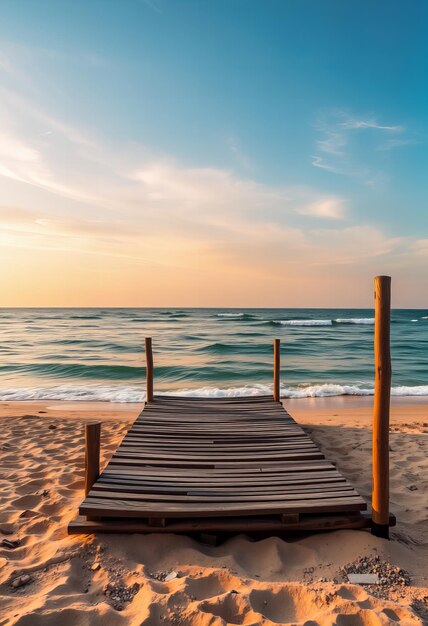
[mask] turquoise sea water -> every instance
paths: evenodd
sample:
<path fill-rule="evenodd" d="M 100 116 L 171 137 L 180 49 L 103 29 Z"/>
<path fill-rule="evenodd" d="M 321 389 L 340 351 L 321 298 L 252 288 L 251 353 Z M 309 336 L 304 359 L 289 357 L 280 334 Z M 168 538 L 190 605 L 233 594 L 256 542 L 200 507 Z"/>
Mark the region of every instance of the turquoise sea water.
<path fill-rule="evenodd" d="M 373 310 L 319 309 L 0 309 L 0 400 L 59 399 L 72 400 L 105 400 L 131 402 L 143 400 L 145 390 L 144 337 L 153 337 L 156 391 L 212 396 L 270 393 L 272 378 L 272 342 L 275 337 L 281 338 L 281 392 L 284 397 L 298 397 L 373 393 Z M 393 393 L 397 395 L 428 395 L 428 310 L 395 310 L 392 314 L 391 332 L 393 365 Z"/>

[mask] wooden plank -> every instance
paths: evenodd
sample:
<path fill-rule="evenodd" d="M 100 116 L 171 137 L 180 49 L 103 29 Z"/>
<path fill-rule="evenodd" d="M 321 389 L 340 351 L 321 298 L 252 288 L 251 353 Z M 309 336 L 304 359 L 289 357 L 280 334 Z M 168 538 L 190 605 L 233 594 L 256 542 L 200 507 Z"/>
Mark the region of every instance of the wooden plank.
<path fill-rule="evenodd" d="M 256 463 L 244 465 L 243 463 L 238 463 L 223 467 L 220 465 L 211 469 L 216 470 L 220 473 L 227 474 L 226 469 L 230 469 L 232 473 L 243 473 L 280 471 L 310 471 L 311 469 L 318 470 L 323 470 L 328 467 L 335 469 L 333 465 L 328 462 L 324 457 L 320 459 L 290 460 L 285 460 L 278 462 L 271 463 L 269 466 L 265 463 Z M 134 462 L 126 459 L 122 460 L 116 460 L 113 456 L 108 466 L 119 465 L 126 465 Z M 194 470 L 185 466 L 175 468 L 174 472 L 182 472 L 187 470 L 194 473 Z M 157 471 L 172 471 L 172 468 L 163 468 L 161 464 Z M 152 465 L 149 463 L 141 463 L 141 470 Z"/>
<path fill-rule="evenodd" d="M 266 472 L 260 472 L 256 474 L 233 474 L 231 482 L 231 476 L 223 475 L 203 477 L 189 472 L 182 474 L 168 474 L 154 475 L 153 470 L 146 472 L 132 472 L 128 469 L 117 468 L 117 470 L 105 472 L 101 475 L 100 480 L 129 480 L 157 482 L 168 484 L 175 482 L 182 483 L 224 485 L 230 487 L 230 485 L 275 484 L 275 482 L 282 483 L 298 484 L 300 482 L 308 482 L 312 483 L 318 480 L 330 482 L 336 480 L 345 480 L 341 475 L 332 470 L 324 472 L 301 472 L 296 479 L 294 472 L 269 474 Z"/>
<path fill-rule="evenodd" d="M 209 517 L 261 514 L 279 514 L 297 511 L 301 513 L 358 511 L 366 509 L 366 505 L 359 496 L 352 496 L 337 498 L 283 501 L 261 502 L 226 502 L 218 505 L 207 502 L 192 502 L 164 503 L 160 508 L 159 503 L 144 501 L 134 501 L 127 498 L 119 499 L 112 499 L 93 497 L 88 496 L 79 509 L 80 514 L 114 517 Z"/>
<path fill-rule="evenodd" d="M 158 464 L 160 462 L 173 460 L 182 461 L 190 464 L 202 462 L 206 459 L 217 462 L 244 461 L 253 461 L 262 460 L 270 461 L 301 459 L 313 459 L 324 458 L 317 448 L 313 451 L 296 450 L 287 452 L 233 453 L 229 455 L 224 452 L 217 453 L 213 451 L 205 451 L 202 453 L 186 453 L 162 451 L 149 451 L 144 449 L 133 452 L 122 448 L 113 455 L 112 459 L 134 459 L 137 461 L 154 461 Z"/>
<path fill-rule="evenodd" d="M 175 493 L 154 493 L 147 490 L 138 493 L 134 490 L 125 494 L 122 490 L 117 492 L 112 490 L 108 487 L 104 489 L 100 484 L 97 489 L 92 489 L 89 493 L 88 497 L 111 500 L 121 500 L 124 498 L 128 501 L 137 501 L 166 503 L 170 504 L 179 502 L 180 503 L 218 503 L 222 506 L 227 503 L 236 503 L 237 498 L 237 494 L 203 495 L 201 491 L 194 492 L 192 491 L 183 494 Z M 256 502 L 257 504 L 274 502 L 287 502 L 303 500 L 308 501 L 314 499 L 348 498 L 354 496 L 358 497 L 358 494 L 351 488 L 351 492 L 345 487 L 341 490 L 336 491 L 329 489 L 325 490 L 317 490 L 313 488 L 292 493 L 276 493 L 272 494 L 264 492 L 262 493 L 242 493 L 239 497 L 240 504 L 250 502 Z M 164 505 L 160 503 L 160 508 Z"/>
<path fill-rule="evenodd" d="M 252 486 L 233 491 L 232 489 L 221 489 L 214 487 L 208 488 L 183 486 L 157 485 L 137 485 L 129 483 L 105 482 L 98 481 L 90 492 L 98 491 L 102 492 L 111 491 L 116 491 L 119 493 L 160 494 L 170 495 L 173 500 L 174 494 L 185 494 L 191 496 L 211 496 L 219 500 L 231 496 L 234 500 L 256 495 L 265 496 L 267 493 L 272 499 L 276 499 L 272 494 L 278 495 L 291 494 L 301 494 L 315 492 L 320 492 L 331 493 L 334 491 L 340 492 L 353 490 L 353 487 L 345 483 L 325 483 L 301 485 L 291 485 L 266 486 L 260 487 Z"/>

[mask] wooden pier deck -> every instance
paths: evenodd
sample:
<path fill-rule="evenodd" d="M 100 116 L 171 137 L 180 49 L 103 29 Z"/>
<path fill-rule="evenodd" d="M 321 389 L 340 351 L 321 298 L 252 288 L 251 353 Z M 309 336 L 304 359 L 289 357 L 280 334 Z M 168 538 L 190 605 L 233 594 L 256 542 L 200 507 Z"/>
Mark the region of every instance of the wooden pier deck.
<path fill-rule="evenodd" d="M 284 409 L 281 403 L 271 397 L 201 398 L 156 396 L 146 406 L 126 435 L 104 470 L 94 484 L 79 509 L 80 516 L 70 524 L 69 532 L 164 532 L 274 530 L 310 530 L 332 528 L 355 528 L 369 525 L 369 520 L 360 512 L 366 509 L 366 503 L 350 484 L 325 457 L 312 440 Z"/>

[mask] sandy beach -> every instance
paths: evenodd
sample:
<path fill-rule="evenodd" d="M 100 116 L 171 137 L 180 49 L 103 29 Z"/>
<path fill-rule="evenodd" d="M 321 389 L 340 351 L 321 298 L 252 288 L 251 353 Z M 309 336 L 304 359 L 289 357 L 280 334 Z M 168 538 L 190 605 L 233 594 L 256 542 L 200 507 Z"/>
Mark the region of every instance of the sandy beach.
<path fill-rule="evenodd" d="M 279 624 L 334 625 L 427 624 L 428 570 L 427 478 L 428 460 L 428 398 L 397 398 L 393 400 L 391 423 L 391 508 L 398 520 L 390 541 L 375 538 L 367 531 L 339 531 L 301 536 L 255 538 L 239 535 L 213 545 L 206 539 L 173 535 L 126 536 L 114 535 L 67 535 L 67 523 L 74 517 L 83 495 L 84 422 L 95 419 L 102 421 L 102 466 L 106 462 L 141 409 L 139 404 L 40 402 L 13 402 L 0 404 L 0 442 L 2 453 L 0 515 L 0 541 L 20 541 L 16 547 L 0 546 L 0 626 L 91 625 L 177 625 L 222 626 L 226 624 L 265 625 Z M 286 400 L 285 406 L 367 500 L 371 497 L 371 397 Z M 389 584 L 366 587 L 349 584 L 346 573 L 356 566 L 366 572 L 378 568 Z"/>

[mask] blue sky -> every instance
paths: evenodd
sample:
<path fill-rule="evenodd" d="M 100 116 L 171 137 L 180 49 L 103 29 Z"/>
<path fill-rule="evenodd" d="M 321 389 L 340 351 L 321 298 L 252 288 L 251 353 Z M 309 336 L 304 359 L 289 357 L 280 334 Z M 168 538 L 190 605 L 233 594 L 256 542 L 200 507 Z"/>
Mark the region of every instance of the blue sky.
<path fill-rule="evenodd" d="M 7 264 L 14 269 L 4 286 L 8 304 L 34 304 L 33 281 L 47 304 L 114 304 L 103 287 L 106 267 L 120 265 L 115 285 L 119 303 L 149 305 L 365 305 L 370 304 L 372 274 L 390 273 L 397 278 L 397 306 L 426 306 L 428 257 L 427 160 L 428 114 L 428 6 L 424 1 L 398 2 L 229 0 L 225 1 L 139 0 L 70 2 L 0 0 L 0 107 L 3 147 L 0 151 L 0 205 Z M 71 274 L 68 289 L 60 288 L 52 264 L 70 273 L 70 255 L 79 274 L 84 269 L 88 288 L 82 293 Z M 148 301 L 134 293 L 134 276 L 148 276 Z M 27 249 L 33 249 L 33 277 L 25 264 Z M 351 294 L 343 293 L 350 280 L 356 285 Z M 16 294 L 16 280 L 23 280 L 24 290 Z M 129 277 L 128 290 L 122 285 L 124 273 Z M 177 300 L 164 300 L 166 290 Z"/>

